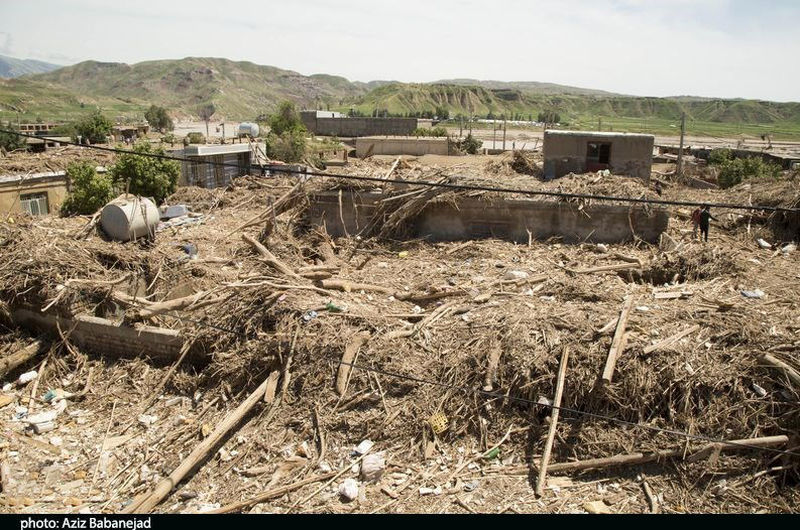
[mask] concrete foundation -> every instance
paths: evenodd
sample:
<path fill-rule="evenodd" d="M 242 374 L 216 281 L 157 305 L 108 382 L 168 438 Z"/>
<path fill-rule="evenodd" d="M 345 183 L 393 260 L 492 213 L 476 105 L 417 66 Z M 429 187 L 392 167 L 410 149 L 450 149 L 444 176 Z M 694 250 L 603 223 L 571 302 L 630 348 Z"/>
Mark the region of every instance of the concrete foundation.
<path fill-rule="evenodd" d="M 545 178 L 557 178 L 573 172 L 578 174 L 606 169 L 615 174 L 628 175 L 649 182 L 652 163 L 654 136 L 642 134 L 549 130 L 544 133 L 543 149 Z"/>
<path fill-rule="evenodd" d="M 513 199 L 489 201 L 467 198 L 456 202 L 430 203 L 409 225 L 409 236 L 434 241 L 446 241 L 494 238 L 526 243 L 529 236 L 538 239 L 561 237 L 564 242 L 573 243 L 586 241 L 611 243 L 630 241 L 637 237 L 645 241 L 656 243 L 667 227 L 669 214 L 666 208 L 644 208 L 639 206 L 603 205 L 591 205 L 579 210 L 575 205 L 539 200 Z M 357 234 L 366 227 L 374 213 L 380 193 L 343 192 L 341 216 L 337 193 L 314 194 L 310 199 L 311 205 L 307 212 L 307 219 L 310 224 L 323 227 L 334 237 Z"/>
<path fill-rule="evenodd" d="M 356 156 L 362 158 L 372 155 L 404 155 L 421 156 L 426 154 L 447 155 L 455 155 L 459 153 L 447 138 L 426 137 L 371 136 L 356 138 Z"/>

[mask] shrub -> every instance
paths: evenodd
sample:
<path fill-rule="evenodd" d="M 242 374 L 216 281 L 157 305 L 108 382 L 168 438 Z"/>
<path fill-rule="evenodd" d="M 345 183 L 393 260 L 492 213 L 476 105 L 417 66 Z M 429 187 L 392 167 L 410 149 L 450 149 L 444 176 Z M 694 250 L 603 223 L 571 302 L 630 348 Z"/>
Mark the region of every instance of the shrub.
<path fill-rule="evenodd" d="M 477 154 L 478 150 L 482 147 L 482 143 L 480 140 L 476 139 L 469 133 L 464 139 L 456 143 L 457 148 L 463 152 L 470 154 Z"/>
<path fill-rule="evenodd" d="M 70 184 L 70 192 L 61 207 L 61 215 L 93 214 L 112 199 L 113 193 L 112 179 L 109 175 L 97 173 L 93 164 L 86 162 L 70 163 L 66 171 Z"/>
<path fill-rule="evenodd" d="M 111 132 L 112 124 L 98 109 L 91 114 L 76 123 L 74 127 L 76 137 L 80 136 L 87 139 L 92 143 L 102 143 L 106 142 L 108 136 Z"/>
<path fill-rule="evenodd" d="M 708 165 L 721 165 L 733 159 L 733 153 L 731 149 L 723 148 L 718 148 L 711 151 L 708 158 Z"/>
<path fill-rule="evenodd" d="M 299 114 L 296 110 L 294 104 L 288 101 L 283 101 L 279 106 L 277 112 L 270 117 L 269 122 L 271 132 L 279 136 L 288 131 L 299 131 L 303 133 L 308 132 L 303 124 Z"/>
<path fill-rule="evenodd" d="M 718 165 L 720 170 L 718 178 L 719 185 L 723 188 L 728 188 L 737 185 L 746 179 L 763 178 L 779 178 L 781 171 L 780 166 L 766 162 L 761 157 L 749 157 L 745 158 L 730 159 Z"/>
<path fill-rule="evenodd" d="M 191 144 L 205 144 L 205 137 L 202 133 L 198 132 L 192 132 L 187 135 L 188 142 Z"/>
<path fill-rule="evenodd" d="M 176 138 L 174 134 L 170 133 L 163 135 L 160 142 L 164 143 L 168 143 L 173 146 L 176 141 Z"/>
<path fill-rule="evenodd" d="M 160 147 L 153 149 L 149 143 L 142 142 L 135 145 L 132 152 L 119 155 L 111 169 L 114 183 L 130 193 L 153 198 L 157 203 L 161 203 L 164 199 L 175 191 L 180 174 L 180 165 L 176 161 L 141 155 L 152 154 L 164 155 L 165 151 Z"/>
<path fill-rule="evenodd" d="M 279 135 L 272 133 L 268 135 L 265 141 L 265 151 L 268 157 L 278 160 L 291 163 L 302 161 L 305 157 L 306 153 L 306 140 L 304 130 L 295 129 L 285 131 Z"/>
<path fill-rule="evenodd" d="M 172 120 L 169 116 L 167 110 L 163 107 L 151 105 L 144 115 L 148 123 L 154 128 L 160 131 L 170 131 L 174 129 L 174 124 Z"/>
<path fill-rule="evenodd" d="M 23 148 L 26 144 L 25 137 L 20 136 L 12 133 L 0 132 L 0 147 L 6 151 L 10 151 Z M 9 122 L 7 123 L 0 123 L 3 129 L 6 129 L 11 131 L 15 131 L 18 129 Z"/>
<path fill-rule="evenodd" d="M 447 131 L 444 127 L 438 126 L 430 129 L 426 128 L 417 128 L 412 134 L 413 136 L 422 137 L 447 137 L 448 135 Z"/>

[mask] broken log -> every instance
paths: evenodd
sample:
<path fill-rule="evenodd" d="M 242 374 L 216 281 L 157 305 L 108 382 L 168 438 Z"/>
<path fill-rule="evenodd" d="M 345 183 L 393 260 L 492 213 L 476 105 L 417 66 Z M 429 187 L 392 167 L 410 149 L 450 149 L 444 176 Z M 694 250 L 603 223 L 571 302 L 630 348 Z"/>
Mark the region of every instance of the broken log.
<path fill-rule="evenodd" d="M 45 343 L 41 340 L 36 340 L 24 348 L 23 348 L 13 353 L 0 358 L 0 379 L 13 370 L 34 358 L 45 350 Z"/>
<path fill-rule="evenodd" d="M 346 346 L 345 351 L 343 355 L 337 372 L 336 385 L 336 391 L 342 397 L 345 393 L 349 382 L 352 365 L 355 361 L 360 347 L 368 341 L 370 337 L 370 332 L 358 332 L 353 335 Z"/>
<path fill-rule="evenodd" d="M 346 292 L 359 291 L 377 292 L 387 294 L 392 294 L 395 292 L 392 288 L 381 286 L 362 283 L 352 282 L 348 280 L 338 278 L 322 279 L 318 283 L 319 286 L 325 289 L 337 290 Z"/>
<path fill-rule="evenodd" d="M 280 374 L 280 372 L 276 370 L 271 372 L 267 379 L 267 384 L 264 395 L 263 400 L 266 403 L 272 403 L 276 395 L 277 386 Z"/>
<path fill-rule="evenodd" d="M 292 484 L 266 491 L 246 500 L 229 504 L 213 510 L 202 513 L 218 514 L 234 512 L 238 512 L 251 506 L 268 501 L 268 500 L 281 497 L 286 494 L 307 485 L 329 479 L 337 474 L 334 470 L 325 474 L 308 477 Z"/>
<path fill-rule="evenodd" d="M 643 353 L 646 355 L 654 351 L 668 347 L 675 343 L 686 336 L 700 329 L 700 325 L 694 325 L 686 329 L 662 340 L 655 344 L 644 348 Z"/>
<path fill-rule="evenodd" d="M 495 380 L 500 357 L 502 353 L 500 346 L 497 342 L 493 342 L 488 357 L 487 368 L 484 380 L 483 391 L 493 391 L 493 381 Z"/>
<path fill-rule="evenodd" d="M 551 409 L 551 418 L 544 450 L 540 464 L 538 477 L 535 492 L 537 496 L 541 497 L 544 493 L 544 486 L 546 479 L 547 470 L 550 458 L 556 430 L 559 414 L 559 408 L 561 404 L 565 377 L 569 354 L 569 347 L 565 345 L 561 358 L 557 379 L 553 405 Z"/>
<path fill-rule="evenodd" d="M 576 274 L 586 274 L 600 272 L 613 271 L 617 271 L 631 269 L 642 268 L 638 263 L 622 263 L 618 264 L 599 266 L 586 269 L 571 269 L 565 268 L 566 271 Z"/>
<path fill-rule="evenodd" d="M 228 237 L 244 229 L 261 223 L 266 221 L 266 225 L 261 233 L 268 237 L 274 227 L 273 222 L 274 217 L 292 208 L 300 202 L 304 196 L 302 192 L 303 182 L 301 181 L 280 197 L 265 211 L 253 217 L 229 233 Z"/>
<path fill-rule="evenodd" d="M 162 302 L 150 303 L 146 307 L 133 310 L 130 314 L 131 320 L 146 320 L 167 312 L 183 310 L 198 303 L 211 292 L 207 291 L 201 291 L 192 295 Z M 217 297 L 213 301 L 221 301 L 224 297 Z"/>
<path fill-rule="evenodd" d="M 611 457 L 597 458 L 571 462 L 558 463 L 550 466 L 550 471 L 554 472 L 565 471 L 573 471 L 639 464 L 661 460 L 668 458 L 681 457 L 686 453 L 686 448 L 682 447 L 677 449 L 661 450 L 650 453 L 635 453 L 615 455 Z M 789 442 L 789 437 L 785 435 L 733 440 L 720 444 L 720 449 L 730 451 L 784 445 Z M 707 451 L 708 446 L 700 451 Z"/>
<path fill-rule="evenodd" d="M 387 180 L 392 174 L 398 165 L 401 159 L 400 155 L 398 157 L 387 172 L 382 178 L 382 180 Z"/>
<path fill-rule="evenodd" d="M 633 304 L 633 296 L 629 296 L 624 303 L 623 308 L 618 319 L 615 332 L 602 375 L 602 379 L 604 383 L 610 383 L 612 379 L 617 359 L 624 349 L 625 343 L 625 331 L 629 314 Z"/>
<path fill-rule="evenodd" d="M 199 444 L 195 448 L 166 478 L 159 482 L 153 490 L 140 496 L 124 509 L 121 513 L 148 513 L 168 496 L 172 489 L 191 473 L 201 464 L 226 436 L 230 434 L 262 399 L 265 393 L 269 381 L 268 377 L 253 393 L 232 412 L 227 415 L 217 426 L 211 434 Z"/>
<path fill-rule="evenodd" d="M 273 254 L 262 244 L 247 234 L 242 234 L 242 239 L 253 247 L 262 257 L 267 264 L 278 272 L 296 279 L 300 277 L 289 267 L 280 260 Z"/>
<path fill-rule="evenodd" d="M 761 358 L 763 362 L 765 362 L 775 368 L 781 369 L 792 382 L 800 388 L 800 373 L 786 363 L 769 354 L 764 354 Z"/>

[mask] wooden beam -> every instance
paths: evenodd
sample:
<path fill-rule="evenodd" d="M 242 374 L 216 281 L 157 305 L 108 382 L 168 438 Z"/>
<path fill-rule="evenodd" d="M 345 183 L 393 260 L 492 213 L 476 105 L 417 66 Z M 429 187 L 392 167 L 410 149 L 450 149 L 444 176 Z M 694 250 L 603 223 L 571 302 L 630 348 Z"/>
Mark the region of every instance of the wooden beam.
<path fill-rule="evenodd" d="M 655 344 L 644 348 L 643 353 L 646 355 L 654 351 L 668 347 L 675 343 L 686 336 L 700 329 L 700 325 L 693 325 L 688 328 L 662 340 Z"/>
<path fill-rule="evenodd" d="M 625 345 L 625 331 L 629 314 L 633 304 L 633 296 L 629 295 L 624 304 L 617 323 L 615 332 L 602 375 L 602 379 L 604 383 L 611 383 L 615 367 L 618 358 L 624 349 Z"/>
<path fill-rule="evenodd" d="M 232 412 L 227 415 L 217 426 L 211 434 L 199 444 L 195 448 L 166 478 L 159 482 L 153 490 L 140 496 L 124 509 L 121 513 L 148 513 L 168 496 L 172 489 L 176 486 L 198 466 L 204 461 L 215 447 L 234 430 L 255 406 L 262 401 L 269 381 L 268 377 L 253 393 Z"/>
<path fill-rule="evenodd" d="M 562 353 L 558 374 L 553 405 L 551 409 L 551 418 L 544 450 L 540 464 L 538 477 L 535 492 L 538 497 L 543 496 L 548 464 L 550 459 L 553 444 L 556 431 L 562 397 L 567 366 L 569 354 L 569 347 L 565 346 Z"/>
<path fill-rule="evenodd" d="M 13 353 L 0 358 L 0 378 L 1 378 L 26 362 L 34 358 L 45 349 L 45 343 L 41 340 L 36 340 L 24 348 L 23 348 Z"/>
<path fill-rule="evenodd" d="M 783 371 L 792 382 L 800 388 L 800 374 L 793 368 L 784 362 L 769 354 L 764 354 L 761 359 L 768 364 Z"/>

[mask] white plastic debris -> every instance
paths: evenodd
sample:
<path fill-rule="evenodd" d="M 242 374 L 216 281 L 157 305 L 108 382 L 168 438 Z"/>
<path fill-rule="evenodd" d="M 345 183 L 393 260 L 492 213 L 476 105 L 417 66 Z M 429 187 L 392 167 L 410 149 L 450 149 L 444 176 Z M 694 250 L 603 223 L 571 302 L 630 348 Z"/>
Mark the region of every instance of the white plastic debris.
<path fill-rule="evenodd" d="M 789 244 L 788 244 L 781 248 L 781 252 L 785 255 L 787 255 L 793 252 L 797 249 L 797 245 L 793 243 Z"/>
<path fill-rule="evenodd" d="M 374 445 L 373 441 L 366 439 L 368 440 L 364 440 L 356 446 L 355 451 L 358 455 L 363 455 L 368 453 Z"/>
<path fill-rule="evenodd" d="M 38 374 L 39 373 L 35 370 L 21 374 L 18 379 L 18 382 L 20 385 L 25 384 L 37 378 Z"/>
<path fill-rule="evenodd" d="M 46 421 L 44 422 L 36 423 L 32 424 L 33 429 L 36 434 L 41 434 L 52 431 L 57 427 L 54 421 Z"/>
<path fill-rule="evenodd" d="M 12 388 L 12 384 L 11 383 L 7 383 L 3 385 L 1 390 L 4 392 L 8 392 Z"/>
<path fill-rule="evenodd" d="M 148 426 L 152 425 L 153 424 L 158 420 L 157 416 L 153 415 L 152 415 L 143 414 L 138 417 L 138 422 L 143 425 Z"/>
<path fill-rule="evenodd" d="M 361 466 L 361 479 L 368 482 L 374 482 L 380 479 L 386 466 L 386 461 L 383 453 L 368 454 L 362 461 Z"/>
<path fill-rule="evenodd" d="M 509 280 L 514 280 L 525 279 L 529 277 L 528 273 L 524 271 L 514 270 L 508 270 L 504 275 L 504 279 Z"/>
<path fill-rule="evenodd" d="M 437 488 L 421 487 L 419 489 L 419 493 L 421 496 L 430 495 L 441 495 L 442 491 L 441 485 L 436 487 Z"/>
<path fill-rule="evenodd" d="M 338 489 L 338 492 L 341 497 L 349 502 L 357 498 L 359 493 L 359 486 L 357 481 L 351 478 L 349 478 L 344 480 Z"/>
<path fill-rule="evenodd" d="M 637 306 L 634 308 L 638 311 L 642 312 L 646 312 L 650 311 L 650 308 L 647 306 Z"/>
<path fill-rule="evenodd" d="M 764 292 L 758 289 L 756 289 L 751 291 L 749 290 L 745 290 L 741 291 L 742 295 L 748 298 L 762 298 L 766 295 L 765 294 Z"/>
<path fill-rule="evenodd" d="M 762 387 L 754 382 L 752 384 L 752 388 L 755 393 L 760 397 L 764 397 L 767 395 L 767 391 Z"/>
<path fill-rule="evenodd" d="M 600 244 L 595 245 L 595 250 L 600 253 L 607 253 L 608 251 L 608 246 L 602 243 L 598 243 Z"/>
<path fill-rule="evenodd" d="M 772 245 L 761 238 L 758 238 L 756 241 L 759 247 L 763 249 L 771 249 Z"/>
<path fill-rule="evenodd" d="M 330 472 L 332 470 L 331 466 L 327 462 L 323 461 L 318 464 L 318 466 L 319 470 L 324 473 Z"/>

